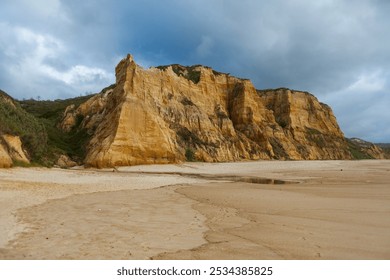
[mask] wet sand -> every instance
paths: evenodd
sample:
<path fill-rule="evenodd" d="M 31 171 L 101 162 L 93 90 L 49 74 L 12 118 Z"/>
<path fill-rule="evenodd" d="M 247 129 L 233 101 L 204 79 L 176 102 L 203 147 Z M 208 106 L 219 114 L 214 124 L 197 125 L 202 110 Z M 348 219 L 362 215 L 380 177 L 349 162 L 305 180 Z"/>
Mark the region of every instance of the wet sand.
<path fill-rule="evenodd" d="M 14 169 L 0 170 L 0 259 L 246 259 L 390 259 L 390 160 L 371 161 L 268 161 L 211 164 L 197 163 L 178 165 L 160 165 L 121 167 L 118 172 L 103 170 Z M 293 184 L 262 184 L 248 183 L 248 178 L 268 178 L 297 182 Z"/>
<path fill-rule="evenodd" d="M 148 259 L 155 254 L 199 246 L 204 243 L 203 233 L 206 229 L 203 216 L 192 208 L 193 201 L 175 192 L 170 185 L 195 183 L 201 180 L 173 175 L 139 175 L 108 171 L 43 169 L 18 169 L 0 170 L 0 259 Z"/>

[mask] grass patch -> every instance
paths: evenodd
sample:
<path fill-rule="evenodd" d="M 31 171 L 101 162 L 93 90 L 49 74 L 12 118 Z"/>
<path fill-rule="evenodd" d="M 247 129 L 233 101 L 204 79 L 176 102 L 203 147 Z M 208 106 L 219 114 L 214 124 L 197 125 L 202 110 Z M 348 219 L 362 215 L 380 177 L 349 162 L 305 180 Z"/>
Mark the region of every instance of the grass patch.
<path fill-rule="evenodd" d="M 310 136 L 317 135 L 321 135 L 322 133 L 316 129 L 312 128 L 306 127 L 306 130 L 307 134 L 312 135 Z"/>
<path fill-rule="evenodd" d="M 200 76 L 201 74 L 199 70 L 197 70 L 200 65 L 188 66 L 184 66 L 177 64 L 173 64 L 171 65 L 159 66 L 155 68 L 157 68 L 161 70 L 164 70 L 168 68 L 168 67 L 172 67 L 173 72 L 178 76 L 181 76 L 191 81 L 195 84 L 197 84 L 200 80 Z"/>
<path fill-rule="evenodd" d="M 331 143 L 332 142 L 327 135 L 322 134 L 319 130 L 312 128 L 306 127 L 306 135 L 307 139 L 314 143 L 316 146 L 322 148 L 327 146 L 327 143 Z"/>
<path fill-rule="evenodd" d="M 185 155 L 187 161 L 190 162 L 194 162 L 196 160 L 195 156 L 195 152 L 190 148 L 186 148 Z"/>
<path fill-rule="evenodd" d="M 185 127 L 181 127 L 177 130 L 176 131 L 177 135 L 180 139 L 182 141 L 185 143 L 195 145 L 203 145 L 207 144 L 203 142 L 196 134 L 189 130 Z"/>
<path fill-rule="evenodd" d="M 283 147 L 278 140 L 274 138 L 270 138 L 269 141 L 273 149 L 274 155 L 275 155 L 274 158 L 280 158 L 289 159 L 289 156 Z"/>

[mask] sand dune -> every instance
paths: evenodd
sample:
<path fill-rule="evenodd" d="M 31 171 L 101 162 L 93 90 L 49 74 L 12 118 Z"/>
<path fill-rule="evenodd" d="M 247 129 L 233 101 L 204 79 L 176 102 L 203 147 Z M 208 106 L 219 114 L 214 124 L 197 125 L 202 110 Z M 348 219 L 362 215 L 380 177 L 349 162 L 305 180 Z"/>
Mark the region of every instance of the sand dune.
<path fill-rule="evenodd" d="M 178 165 L 158 165 L 121 167 L 117 173 L 110 170 L 13 169 L 0 170 L 0 259 L 241 259 L 390 259 L 390 161 L 382 160 L 368 161 L 267 161 L 211 164 L 197 163 Z M 256 184 L 240 181 L 240 177 L 250 178 L 261 177 L 297 182 L 292 184 Z"/>

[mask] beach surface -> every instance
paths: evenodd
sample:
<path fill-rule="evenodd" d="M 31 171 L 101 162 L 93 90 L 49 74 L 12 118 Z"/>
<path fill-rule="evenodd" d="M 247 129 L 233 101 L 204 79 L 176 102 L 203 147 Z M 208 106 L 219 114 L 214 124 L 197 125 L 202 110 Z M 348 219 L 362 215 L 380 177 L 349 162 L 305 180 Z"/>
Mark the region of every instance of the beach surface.
<path fill-rule="evenodd" d="M 156 165 L 121 167 L 115 170 L 22 168 L 0 169 L 0 259 L 390 259 L 390 160 L 365 160 L 361 161 L 267 161 L 224 163 L 189 163 L 178 165 Z"/>

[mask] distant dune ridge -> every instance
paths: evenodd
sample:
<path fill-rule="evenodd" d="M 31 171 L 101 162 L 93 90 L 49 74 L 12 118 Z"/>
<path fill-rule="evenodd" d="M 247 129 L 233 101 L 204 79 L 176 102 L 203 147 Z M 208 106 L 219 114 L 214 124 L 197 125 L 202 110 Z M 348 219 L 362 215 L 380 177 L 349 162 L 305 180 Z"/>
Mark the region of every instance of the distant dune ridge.
<path fill-rule="evenodd" d="M 37 104 L 21 102 L 23 109 L 29 111 L 45 125 L 48 136 L 48 151 L 45 162 L 49 164 L 60 164 L 56 159 L 61 158 L 61 165 L 78 163 L 91 167 L 105 167 L 160 163 L 174 163 L 186 161 L 197 161 L 216 162 L 263 159 L 301 160 L 330 159 L 384 158 L 384 153 L 380 148 L 368 142 L 345 138 L 330 107 L 320 102 L 310 93 L 283 88 L 266 90 L 256 90 L 251 81 L 215 71 L 211 68 L 199 65 L 189 67 L 174 65 L 145 69 L 136 64 L 131 55 L 127 55 L 116 67 L 116 83 L 98 94 L 82 99 L 76 99 L 74 105 L 69 101 L 52 101 L 59 107 L 54 111 L 48 111 L 51 106 L 48 102 L 44 112 L 36 111 Z M 0 167 L 10 167 L 15 160 L 6 139 L 11 136 L 19 137 L 18 133 L 7 130 L 1 124 L 9 115 L 3 113 L 0 120 Z M 23 158 L 26 162 L 32 159 L 30 150 L 24 146 L 23 137 L 20 151 L 26 152 Z M 1 92 L 0 97 L 0 106 L 5 106 L 5 100 L 10 98 Z M 63 141 L 54 137 L 60 133 L 72 141 Z M 68 142 L 72 143 L 72 149 L 66 146 Z"/>

